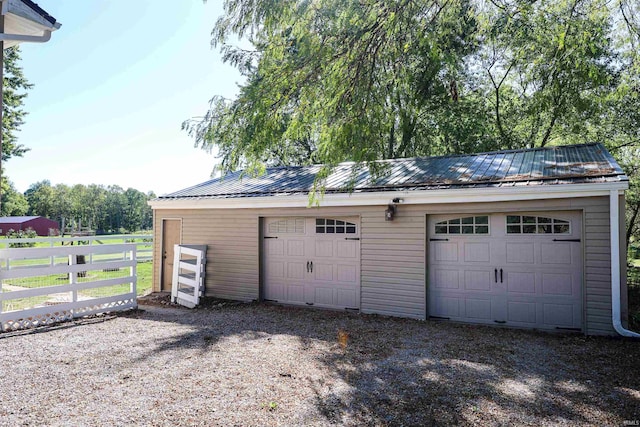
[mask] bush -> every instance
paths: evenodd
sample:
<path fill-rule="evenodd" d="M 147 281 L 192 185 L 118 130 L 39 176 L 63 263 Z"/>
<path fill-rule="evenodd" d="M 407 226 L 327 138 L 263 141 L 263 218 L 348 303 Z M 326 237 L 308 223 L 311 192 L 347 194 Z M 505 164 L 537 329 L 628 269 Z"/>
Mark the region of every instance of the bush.
<path fill-rule="evenodd" d="M 12 239 L 30 238 L 34 238 L 38 237 L 36 232 L 31 228 L 27 228 L 26 230 L 22 230 L 16 231 L 11 229 L 7 232 L 6 237 Z M 33 247 L 35 246 L 35 242 L 16 242 L 9 245 L 10 248 L 16 248 Z"/>

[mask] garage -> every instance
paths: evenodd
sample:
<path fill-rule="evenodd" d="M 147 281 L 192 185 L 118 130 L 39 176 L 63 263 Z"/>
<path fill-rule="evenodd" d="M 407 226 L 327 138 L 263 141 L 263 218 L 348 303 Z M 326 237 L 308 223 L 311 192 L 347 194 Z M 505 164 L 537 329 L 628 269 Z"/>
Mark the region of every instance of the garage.
<path fill-rule="evenodd" d="M 434 215 L 429 217 L 429 317 L 474 323 L 495 324 L 551 330 L 582 330 L 582 216 L 580 212 L 525 212 L 464 215 Z"/>
<path fill-rule="evenodd" d="M 239 301 L 274 301 L 280 304 L 354 310 L 367 314 L 564 332 L 577 331 L 590 335 L 625 335 L 627 317 L 624 194 L 629 184 L 625 172 L 601 143 L 378 161 L 379 173 L 373 175 L 367 165 L 346 162 L 334 166 L 328 176 L 323 175 L 323 165 L 267 167 L 262 175 L 256 176 L 239 171 L 151 200 L 154 213 L 154 290 L 162 289 L 162 246 L 166 220 L 180 220 L 182 244 L 207 245 L 206 296 Z M 317 193 L 319 179 L 324 189 Z"/>
<path fill-rule="evenodd" d="M 263 250 L 264 262 L 264 299 L 273 302 L 340 309 L 360 309 L 360 265 L 359 232 L 356 218 L 294 217 L 292 218 L 267 218 L 264 222 Z"/>

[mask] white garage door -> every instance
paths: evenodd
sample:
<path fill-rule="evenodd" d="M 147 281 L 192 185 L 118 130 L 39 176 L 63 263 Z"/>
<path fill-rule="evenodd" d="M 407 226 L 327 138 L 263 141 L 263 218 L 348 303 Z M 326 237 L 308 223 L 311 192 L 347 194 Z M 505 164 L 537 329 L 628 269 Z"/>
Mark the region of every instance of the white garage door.
<path fill-rule="evenodd" d="M 264 299 L 289 304 L 303 304 L 321 307 L 347 309 L 360 309 L 360 261 L 359 228 L 357 218 L 323 218 L 269 218 L 265 220 L 263 235 L 264 243 Z"/>
<path fill-rule="evenodd" d="M 526 213 L 455 215 L 435 215 L 429 217 L 429 316 L 465 322 L 497 324 L 544 329 L 582 329 L 582 216 L 580 212 L 532 212 Z"/>

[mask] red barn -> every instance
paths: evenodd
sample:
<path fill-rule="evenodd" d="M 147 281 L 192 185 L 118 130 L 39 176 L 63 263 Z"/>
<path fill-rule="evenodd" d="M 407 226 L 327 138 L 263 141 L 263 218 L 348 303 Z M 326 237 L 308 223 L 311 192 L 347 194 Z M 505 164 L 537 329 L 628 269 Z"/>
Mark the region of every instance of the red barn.
<path fill-rule="evenodd" d="M 58 222 L 39 216 L 11 216 L 9 217 L 0 217 L 0 235 L 6 235 L 8 231 L 12 229 L 15 231 L 25 230 L 29 228 L 33 229 L 39 236 L 46 236 L 50 235 L 50 230 L 55 230 L 54 234 L 59 234 L 59 226 Z"/>

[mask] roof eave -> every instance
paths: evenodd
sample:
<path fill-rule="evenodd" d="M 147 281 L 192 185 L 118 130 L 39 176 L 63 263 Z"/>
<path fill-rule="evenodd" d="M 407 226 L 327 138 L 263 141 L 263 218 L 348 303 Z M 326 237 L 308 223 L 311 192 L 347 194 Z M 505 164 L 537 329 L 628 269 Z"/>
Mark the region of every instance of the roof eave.
<path fill-rule="evenodd" d="M 392 199 L 398 197 L 403 199 L 403 204 L 469 203 L 546 199 L 606 196 L 613 190 L 622 192 L 628 188 L 628 181 L 614 181 L 597 183 L 544 185 L 534 186 L 470 188 L 450 189 L 411 190 L 325 194 L 320 203 L 321 207 L 344 206 L 360 206 L 383 205 L 391 203 Z M 310 207 L 308 194 L 227 198 L 199 197 L 168 199 L 159 198 L 147 202 L 154 209 L 230 209 L 255 208 Z"/>

